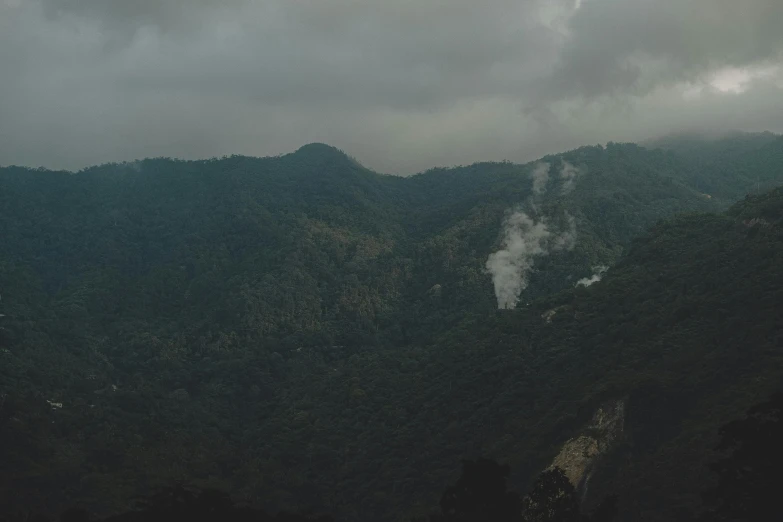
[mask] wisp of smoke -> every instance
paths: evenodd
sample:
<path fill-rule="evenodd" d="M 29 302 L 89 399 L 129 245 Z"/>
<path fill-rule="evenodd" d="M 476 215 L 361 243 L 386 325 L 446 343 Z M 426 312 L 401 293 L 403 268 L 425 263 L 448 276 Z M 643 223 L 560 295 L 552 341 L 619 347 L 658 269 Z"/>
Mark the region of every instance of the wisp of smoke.
<path fill-rule="evenodd" d="M 485 267 L 492 275 L 499 309 L 513 309 L 518 301 L 521 291 L 527 287 L 527 275 L 532 267 L 534 257 L 546 254 L 545 242 L 550 238 L 551 234 L 544 220 L 536 222 L 523 212 L 517 210 L 504 221 L 504 235 L 503 248 L 489 256 Z"/>
<path fill-rule="evenodd" d="M 575 220 L 567 214 L 568 228 L 564 233 L 553 233 L 549 228 L 544 217 L 537 221 L 521 211 L 515 211 L 504 222 L 504 237 L 501 250 L 490 255 L 486 263 L 486 269 L 492 276 L 499 309 L 514 309 L 521 293 L 528 285 L 528 277 L 536 257 L 548 255 L 550 251 L 574 248 L 576 235 Z"/>
<path fill-rule="evenodd" d="M 593 268 L 593 275 L 588 278 L 583 278 L 578 281 L 575 286 L 583 286 L 587 287 L 601 280 L 604 273 L 608 270 L 607 266 L 600 265 Z"/>
<path fill-rule="evenodd" d="M 123 163 L 124 166 L 137 173 L 141 171 L 141 162 L 137 160 L 133 161 Z"/>
<path fill-rule="evenodd" d="M 553 244 L 553 250 L 572 250 L 576 244 L 576 222 L 574 217 L 566 211 L 564 212 L 567 223 L 567 229 L 557 236 L 555 238 Z"/>
<path fill-rule="evenodd" d="M 548 255 L 550 251 L 571 250 L 576 245 L 576 222 L 573 216 L 565 211 L 566 228 L 561 232 L 552 233 L 549 228 L 545 217 L 535 220 L 519 209 L 508 216 L 503 225 L 504 237 L 501 250 L 490 255 L 486 263 L 486 269 L 492 276 L 499 309 L 514 309 L 521 294 L 528 287 L 528 277 L 536 257 Z M 538 212 L 536 202 L 546 191 L 550 175 L 550 164 L 546 162 L 538 162 L 531 171 L 533 196 L 528 201 L 534 212 Z M 581 171 L 564 160 L 559 176 L 563 181 L 562 190 L 564 194 L 572 190 L 577 176 Z"/>
<path fill-rule="evenodd" d="M 533 180 L 533 191 L 535 195 L 543 194 L 546 190 L 549 177 L 550 164 L 545 162 L 538 162 L 531 173 L 531 176 Z"/>
<path fill-rule="evenodd" d="M 571 192 L 575 185 L 576 179 L 582 171 L 564 160 L 559 175 L 562 181 L 561 192 L 563 195 Z"/>

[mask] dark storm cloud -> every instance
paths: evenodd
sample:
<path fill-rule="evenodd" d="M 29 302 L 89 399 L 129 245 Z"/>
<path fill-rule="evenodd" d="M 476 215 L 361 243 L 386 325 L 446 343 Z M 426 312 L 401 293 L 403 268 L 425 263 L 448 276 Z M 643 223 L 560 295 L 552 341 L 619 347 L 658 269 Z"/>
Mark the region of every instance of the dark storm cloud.
<path fill-rule="evenodd" d="M 769 115 L 780 109 L 783 2 L 764 0 L 733 2 L 725 0 L 561 0 L 469 0 L 229 0 L 223 3 L 203 0 L 0 0 L 0 162 L 75 168 L 97 162 L 160 155 L 199 157 L 235 153 L 263 155 L 291 151 L 307 141 L 324 141 L 339 146 L 380 171 L 410 172 L 434 165 L 493 159 L 520 160 L 584 143 L 645 138 L 652 133 L 710 125 L 781 130 Z M 719 118 L 733 107 L 748 108 L 724 121 Z"/>

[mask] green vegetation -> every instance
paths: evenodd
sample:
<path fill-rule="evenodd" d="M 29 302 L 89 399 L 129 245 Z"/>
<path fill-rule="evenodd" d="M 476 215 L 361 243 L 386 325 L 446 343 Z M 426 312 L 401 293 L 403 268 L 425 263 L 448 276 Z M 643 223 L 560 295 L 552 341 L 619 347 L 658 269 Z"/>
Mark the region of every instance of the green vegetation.
<path fill-rule="evenodd" d="M 692 513 L 683 513 L 679 520 L 717 521 L 764 520 L 779 511 L 776 495 L 777 477 L 783 457 L 779 442 L 783 425 L 783 394 L 777 391 L 770 399 L 750 408 L 744 418 L 729 422 L 720 429 L 721 440 L 717 449 L 723 456 L 708 466 L 718 477 L 718 483 L 702 492 L 706 507 L 696 519 Z M 590 513 L 584 513 L 581 505 L 585 492 L 576 490 L 562 469 L 556 466 L 543 471 L 525 497 L 508 488 L 509 467 L 485 458 L 463 461 L 461 475 L 455 484 L 446 488 L 440 500 L 440 510 L 427 517 L 430 522 L 611 522 L 617 519 L 617 495 L 609 495 Z M 192 488 L 181 484 L 163 489 L 146 498 L 141 498 L 131 512 L 107 518 L 103 522 L 161 521 L 186 520 L 190 522 L 242 521 L 267 522 L 334 522 L 332 517 L 306 515 L 283 512 L 273 515 L 250 505 L 237 505 L 227 493 L 216 490 Z M 58 517 L 61 522 L 98 522 L 85 508 L 75 507 L 66 510 Z M 24 519 L 46 522 L 47 518 L 32 514 Z"/>
<path fill-rule="evenodd" d="M 277 509 L 325 511 L 342 520 L 404 520 L 428 513 L 462 457 L 489 455 L 512 464 L 511 484 L 525 489 L 606 398 L 627 400 L 626 438 L 593 474 L 587 504 L 613 491 L 620 495 L 619 511 L 640 520 L 664 520 L 697 504 L 716 429 L 773 389 L 783 374 L 779 350 L 783 335 L 775 306 L 783 300 L 782 192 L 774 191 L 727 208 L 728 197 L 706 198 L 693 182 L 691 158 L 623 143 L 585 148 L 546 158 L 552 173 L 547 192 L 535 201 L 539 215 L 560 216 L 566 210 L 577 220 L 576 248 L 539 258 L 517 312 L 499 312 L 484 262 L 498 246 L 504 212 L 531 199 L 531 166 L 497 163 L 436 170 L 405 179 L 371 173 L 337 150 L 315 143 L 278 159 L 237 157 L 193 162 L 160 159 L 91 168 L 75 174 L 14 168 L 0 169 L 0 459 L 0 510 L 9 511 L 34 503 L 54 513 L 78 500 L 102 514 L 130 508 L 133 497 L 184 479 Z M 754 165 L 767 180 L 782 179 L 779 139 L 738 155 L 760 155 Z M 582 170 L 573 192 L 563 193 L 556 175 L 565 161 Z M 600 285 L 572 288 L 598 265 L 613 265 Z M 551 323 L 540 317 L 555 308 Z"/>
<path fill-rule="evenodd" d="M 742 133 L 736 132 L 714 137 L 698 135 L 677 135 L 653 141 L 648 146 L 669 151 L 672 159 L 687 165 L 681 167 L 679 179 L 702 192 L 727 201 L 732 201 L 740 199 L 749 193 L 759 194 L 779 185 L 779 170 L 783 157 L 783 137 L 769 132 L 757 133 Z"/>

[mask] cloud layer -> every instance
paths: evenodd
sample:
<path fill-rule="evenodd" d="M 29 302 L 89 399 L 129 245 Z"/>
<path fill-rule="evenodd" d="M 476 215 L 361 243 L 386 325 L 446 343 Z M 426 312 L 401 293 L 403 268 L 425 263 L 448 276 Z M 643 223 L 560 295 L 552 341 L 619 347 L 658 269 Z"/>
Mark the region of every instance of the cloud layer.
<path fill-rule="evenodd" d="M 778 115 L 783 107 L 782 31 L 783 3 L 778 0 L 489 0 L 480 3 L 467 0 L 229 0 L 220 3 L 201 0 L 0 0 L 0 163 L 75 168 L 98 162 L 161 155 L 199 157 L 236 153 L 259 155 L 286 153 L 309 141 L 324 141 L 344 149 L 378 171 L 407 173 L 433 166 L 506 159 L 521 161 L 581 144 L 642 139 L 670 131 L 705 128 L 783 131 Z"/>

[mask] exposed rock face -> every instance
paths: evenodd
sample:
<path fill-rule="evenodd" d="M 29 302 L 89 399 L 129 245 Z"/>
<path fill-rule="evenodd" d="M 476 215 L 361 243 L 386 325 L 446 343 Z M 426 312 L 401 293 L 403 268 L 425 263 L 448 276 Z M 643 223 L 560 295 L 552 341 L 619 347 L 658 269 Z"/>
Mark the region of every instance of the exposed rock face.
<path fill-rule="evenodd" d="M 585 483 L 589 476 L 591 470 L 600 457 L 612 448 L 614 444 L 623 434 L 625 402 L 621 400 L 614 400 L 606 403 L 596 411 L 589 424 L 585 426 L 582 434 L 567 441 L 563 446 L 560 452 L 555 458 L 551 467 L 557 466 L 562 469 L 571 483 L 578 487 Z"/>
<path fill-rule="evenodd" d="M 558 467 L 562 469 L 571 483 L 578 486 L 586 475 L 588 470 L 596 456 L 600 454 L 599 444 L 597 440 L 590 436 L 582 435 L 566 442 L 553 462 L 553 467 Z"/>

